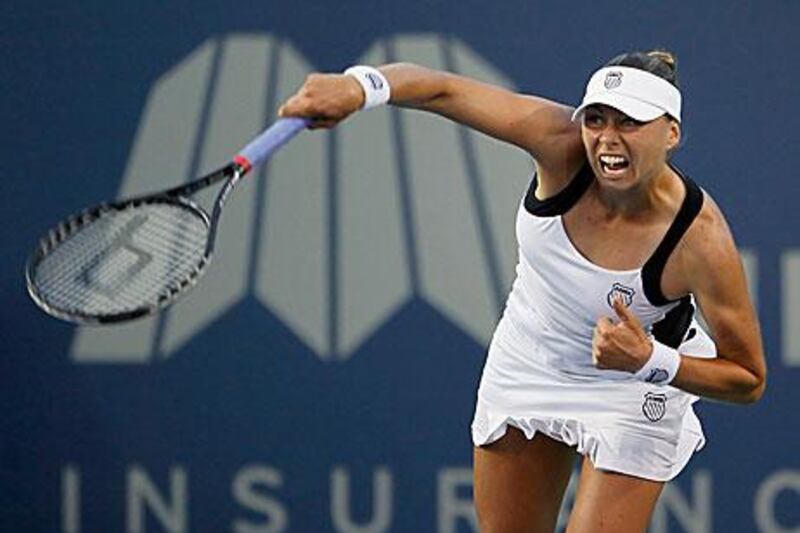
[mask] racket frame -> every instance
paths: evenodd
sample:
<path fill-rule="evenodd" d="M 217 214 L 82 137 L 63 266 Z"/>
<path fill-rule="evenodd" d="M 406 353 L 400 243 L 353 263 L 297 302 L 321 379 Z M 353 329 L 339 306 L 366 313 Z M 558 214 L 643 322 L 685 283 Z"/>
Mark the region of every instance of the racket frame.
<path fill-rule="evenodd" d="M 235 185 L 244 175 L 247 169 L 236 163 L 230 163 L 224 167 L 188 183 L 163 191 L 112 202 L 105 202 L 70 216 L 60 222 L 43 236 L 26 263 L 25 276 L 28 293 L 37 305 L 51 316 L 81 325 L 103 325 L 125 322 L 151 315 L 172 304 L 197 283 L 212 258 L 217 227 L 225 201 Z M 198 217 L 208 229 L 206 244 L 202 257 L 189 276 L 170 286 L 153 302 L 129 311 L 111 314 L 93 314 L 76 311 L 66 311 L 53 305 L 44 297 L 34 281 L 35 272 L 38 265 L 51 251 L 90 224 L 103 217 L 105 213 L 137 208 L 142 205 L 161 203 L 177 205 Z M 218 193 L 211 216 L 199 205 L 187 197 L 225 179 L 229 180 Z"/>
<path fill-rule="evenodd" d="M 312 123 L 310 118 L 289 117 L 279 119 L 252 140 L 225 166 L 203 177 L 170 189 L 125 200 L 103 203 L 66 218 L 48 232 L 28 259 L 25 270 L 26 283 L 29 294 L 37 305 L 51 316 L 81 325 L 99 325 L 123 322 L 153 314 L 173 303 L 195 285 L 211 260 L 218 223 L 226 200 L 238 181 L 253 168 L 262 163 L 282 146 Z M 38 265 L 52 250 L 75 234 L 84 226 L 102 217 L 103 213 L 115 210 L 132 209 L 142 204 L 160 202 L 177 204 L 199 216 L 208 229 L 203 256 L 190 276 L 168 287 L 168 292 L 162 295 L 155 301 L 133 310 L 117 313 L 90 314 L 77 311 L 66 311 L 49 303 L 37 287 L 35 281 L 35 271 Z M 226 179 L 227 179 L 216 198 L 211 216 L 197 204 L 186 197 Z"/>

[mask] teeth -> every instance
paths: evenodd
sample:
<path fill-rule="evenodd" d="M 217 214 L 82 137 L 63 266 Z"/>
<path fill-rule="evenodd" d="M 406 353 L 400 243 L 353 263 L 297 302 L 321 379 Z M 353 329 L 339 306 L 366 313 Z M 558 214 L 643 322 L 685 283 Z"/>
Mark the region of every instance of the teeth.
<path fill-rule="evenodd" d="M 626 159 L 624 157 L 618 156 L 604 155 L 600 157 L 600 161 L 606 164 L 612 165 L 625 163 Z"/>

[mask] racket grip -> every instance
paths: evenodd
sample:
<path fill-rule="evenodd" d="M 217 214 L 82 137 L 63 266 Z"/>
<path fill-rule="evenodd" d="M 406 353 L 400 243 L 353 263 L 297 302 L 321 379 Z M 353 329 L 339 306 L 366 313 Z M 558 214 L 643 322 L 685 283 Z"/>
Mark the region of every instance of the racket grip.
<path fill-rule="evenodd" d="M 242 166 L 246 171 L 253 167 L 257 166 L 268 158 L 277 150 L 309 125 L 310 120 L 296 117 L 280 118 L 244 147 L 234 159 L 236 163 Z"/>

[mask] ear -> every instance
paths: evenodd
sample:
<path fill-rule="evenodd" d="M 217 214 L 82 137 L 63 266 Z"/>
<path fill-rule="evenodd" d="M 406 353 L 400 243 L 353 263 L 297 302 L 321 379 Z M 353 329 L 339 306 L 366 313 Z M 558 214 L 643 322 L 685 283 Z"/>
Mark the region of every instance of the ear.
<path fill-rule="evenodd" d="M 680 124 L 675 120 L 669 120 L 669 128 L 667 134 L 667 149 L 670 153 L 678 147 L 680 143 L 681 137 L 681 131 Z"/>

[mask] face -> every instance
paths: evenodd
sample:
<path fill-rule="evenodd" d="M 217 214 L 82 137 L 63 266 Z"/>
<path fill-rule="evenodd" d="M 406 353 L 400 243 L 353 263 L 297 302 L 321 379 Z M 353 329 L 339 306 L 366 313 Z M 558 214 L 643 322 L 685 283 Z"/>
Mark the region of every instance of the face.
<path fill-rule="evenodd" d="M 659 175 L 664 170 L 668 151 L 677 146 L 680 139 L 680 129 L 678 123 L 665 115 L 649 122 L 640 122 L 611 107 L 600 105 L 588 107 L 583 114 L 582 123 L 582 137 L 588 159 L 600 185 L 622 190 L 637 186 Z"/>

